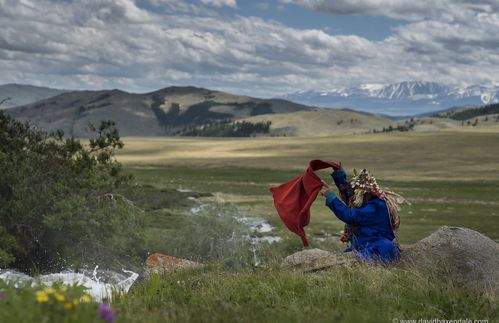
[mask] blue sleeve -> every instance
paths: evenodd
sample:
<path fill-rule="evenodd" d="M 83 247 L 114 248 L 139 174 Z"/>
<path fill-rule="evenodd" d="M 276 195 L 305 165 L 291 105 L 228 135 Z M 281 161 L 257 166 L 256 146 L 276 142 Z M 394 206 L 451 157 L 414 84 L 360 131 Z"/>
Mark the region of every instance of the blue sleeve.
<path fill-rule="evenodd" d="M 330 205 L 333 200 L 338 198 L 336 196 L 333 192 L 330 192 L 326 198 L 326 205 Z"/>
<path fill-rule="evenodd" d="M 340 193 L 340 195 L 342 199 L 345 203 L 347 203 L 350 197 L 348 193 L 348 187 L 349 183 L 347 179 L 346 173 L 343 168 L 341 168 L 331 173 L 332 178 Z"/>
<path fill-rule="evenodd" d="M 383 218 L 379 216 L 376 216 L 377 212 L 377 207 L 375 203 L 368 203 L 364 206 L 359 208 L 349 208 L 331 193 L 326 200 L 326 205 L 331 209 L 338 219 L 350 225 L 357 226 L 371 225 L 379 223 Z M 332 194 L 333 198 L 329 198 Z"/>

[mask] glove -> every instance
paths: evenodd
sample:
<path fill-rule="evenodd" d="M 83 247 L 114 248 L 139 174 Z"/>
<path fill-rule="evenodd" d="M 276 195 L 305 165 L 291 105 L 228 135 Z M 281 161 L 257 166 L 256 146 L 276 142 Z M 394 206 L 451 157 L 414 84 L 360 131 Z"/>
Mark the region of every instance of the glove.
<path fill-rule="evenodd" d="M 348 182 L 346 173 L 343 168 L 341 168 L 336 170 L 331 174 L 331 175 L 337 187 L 341 187 L 339 186 L 342 185 L 349 183 Z"/>

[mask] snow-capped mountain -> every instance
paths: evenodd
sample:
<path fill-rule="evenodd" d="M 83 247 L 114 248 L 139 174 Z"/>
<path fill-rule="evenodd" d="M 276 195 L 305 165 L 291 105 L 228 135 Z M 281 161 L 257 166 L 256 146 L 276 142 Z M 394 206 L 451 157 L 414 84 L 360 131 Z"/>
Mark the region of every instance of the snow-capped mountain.
<path fill-rule="evenodd" d="M 373 113 L 380 113 L 395 116 L 421 114 L 459 106 L 488 104 L 499 102 L 499 87 L 488 87 L 475 85 L 463 88 L 457 88 L 433 82 L 419 81 L 407 81 L 388 85 L 378 84 L 363 84 L 355 87 L 335 89 L 328 91 L 312 91 L 298 92 L 286 95 L 281 98 L 309 105 L 336 108 L 347 108 L 365 111 Z"/>
<path fill-rule="evenodd" d="M 402 82 L 385 86 L 378 91 L 373 93 L 375 97 L 393 100 L 401 100 L 406 99 L 413 100 L 428 99 L 432 99 L 438 97 L 442 95 L 448 95 L 452 91 L 450 88 L 440 84 L 431 82 Z"/>

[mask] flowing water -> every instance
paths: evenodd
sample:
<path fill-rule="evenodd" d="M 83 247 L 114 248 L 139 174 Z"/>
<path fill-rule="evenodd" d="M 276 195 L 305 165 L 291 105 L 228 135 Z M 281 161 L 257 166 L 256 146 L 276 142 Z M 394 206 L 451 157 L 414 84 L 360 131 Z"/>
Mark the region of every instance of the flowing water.
<path fill-rule="evenodd" d="M 16 287 L 25 284 L 30 284 L 33 286 L 40 284 L 49 286 L 57 282 L 67 285 L 72 285 L 76 284 L 81 285 L 87 288 L 87 292 L 94 300 L 99 302 L 106 298 L 110 299 L 113 293 L 127 293 L 130 288 L 139 276 L 138 274 L 128 270 L 122 269 L 123 273 L 119 273 L 106 270 L 99 270 L 97 265 L 92 271 L 69 272 L 71 271 L 43 275 L 32 277 L 20 272 L 13 270 L 8 270 L 0 269 L 0 279 L 9 283 L 13 283 Z"/>
<path fill-rule="evenodd" d="M 78 272 L 67 271 L 42 275 L 36 277 L 32 277 L 21 272 L 9 269 L 0 269 L 0 279 L 18 286 L 25 284 L 30 284 L 34 286 L 38 284 L 51 285 L 57 282 L 68 285 L 78 284 L 87 288 L 87 293 L 96 301 L 101 301 L 104 299 L 110 299 L 114 293 L 127 293 L 139 276 L 137 273 L 123 269 L 121 273 L 105 270 L 100 270 L 98 265 L 92 270 L 82 270 Z M 257 254 L 257 248 L 260 243 L 272 243 L 280 241 L 283 238 L 276 236 L 258 236 L 263 233 L 269 233 L 274 229 L 268 222 L 260 218 L 252 216 L 248 217 L 237 214 L 233 217 L 247 227 L 250 233 L 243 237 L 251 241 L 251 247 L 254 257 L 254 262 L 257 267 L 260 263 Z M 200 200 L 194 197 L 189 197 L 189 199 L 195 201 L 197 205 L 190 209 L 191 215 L 196 215 L 208 211 L 210 205 L 202 203 Z M 182 188 L 177 190 L 183 192 L 190 192 L 191 190 Z"/>
<path fill-rule="evenodd" d="M 248 234 L 243 237 L 243 238 L 251 241 L 251 250 L 253 254 L 255 267 L 260 265 L 260 261 L 257 254 L 258 246 L 262 243 L 273 243 L 281 241 L 282 237 L 268 235 L 262 236 L 263 233 L 268 234 L 273 231 L 273 227 L 265 220 L 256 216 L 242 216 L 236 209 L 232 217 L 245 226 L 248 230 Z M 204 214 L 214 207 L 214 205 L 203 203 L 200 199 L 193 197 L 188 197 L 188 199 L 193 201 L 196 205 L 191 208 L 189 213 L 192 215 L 197 215 Z M 217 196 L 217 201 L 222 204 L 226 203 L 221 197 Z M 176 189 L 179 191 L 191 191 L 188 189 Z M 235 231 L 230 239 L 235 239 Z"/>

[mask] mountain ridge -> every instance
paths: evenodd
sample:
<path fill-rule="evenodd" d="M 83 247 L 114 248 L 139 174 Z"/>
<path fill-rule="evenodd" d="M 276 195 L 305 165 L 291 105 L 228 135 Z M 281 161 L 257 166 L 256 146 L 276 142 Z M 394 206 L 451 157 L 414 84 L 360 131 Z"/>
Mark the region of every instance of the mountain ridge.
<path fill-rule="evenodd" d="M 280 97 L 299 103 L 332 108 L 349 108 L 373 113 L 386 114 L 394 117 L 401 116 L 425 114 L 460 106 L 488 104 L 499 102 L 499 87 L 473 85 L 466 87 L 454 87 L 434 82 L 420 81 L 406 81 L 392 84 L 363 84 L 348 88 L 341 88 L 328 91 L 304 91 L 287 94 Z"/>
<path fill-rule="evenodd" d="M 98 124 L 103 120 L 115 120 L 122 136 L 159 136 L 172 135 L 187 127 L 193 127 L 221 120 L 236 120 L 257 115 L 268 114 L 290 113 L 300 111 L 310 111 L 314 108 L 281 99 L 262 99 L 230 94 L 224 92 L 195 87 L 183 87 L 173 86 L 146 93 L 136 94 L 119 90 L 81 91 L 73 91 L 67 92 L 29 104 L 4 110 L 10 115 L 22 121 L 28 121 L 49 132 L 61 129 L 68 135 L 78 137 L 87 137 L 91 135 L 88 124 Z"/>
<path fill-rule="evenodd" d="M 59 89 L 14 83 L 9 83 L 7 84 L 0 85 L 0 101 L 8 98 L 0 107 L 0 109 L 8 109 L 14 107 L 28 104 L 55 96 L 69 91 L 67 90 Z"/>

